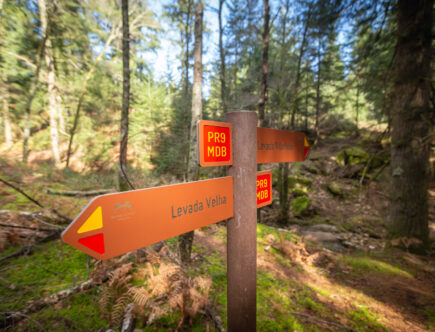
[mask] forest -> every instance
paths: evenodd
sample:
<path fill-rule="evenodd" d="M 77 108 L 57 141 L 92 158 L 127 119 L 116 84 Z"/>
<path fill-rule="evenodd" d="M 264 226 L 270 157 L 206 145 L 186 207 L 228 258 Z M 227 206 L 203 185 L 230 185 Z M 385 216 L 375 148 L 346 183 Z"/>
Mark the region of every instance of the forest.
<path fill-rule="evenodd" d="M 0 0 L 0 331 L 18 331 L 435 331 L 435 158 L 434 2 L 430 0 L 85 0 Z M 228 233 L 235 218 L 222 220 L 106 260 L 96 259 L 62 241 L 62 233 L 96 196 L 175 185 L 230 176 L 233 166 L 199 167 L 198 120 L 223 121 L 239 110 L 255 113 L 258 127 L 304 133 L 311 148 L 305 161 L 257 164 L 257 171 L 272 171 L 272 202 L 256 210 L 256 290 L 248 295 L 255 300 L 255 317 L 244 327 L 237 326 L 227 266 L 233 257 L 227 256 Z M 150 229 L 157 228 L 158 219 L 144 221 Z M 130 201 L 114 209 L 132 209 Z M 151 212 L 159 207 L 143 202 Z"/>

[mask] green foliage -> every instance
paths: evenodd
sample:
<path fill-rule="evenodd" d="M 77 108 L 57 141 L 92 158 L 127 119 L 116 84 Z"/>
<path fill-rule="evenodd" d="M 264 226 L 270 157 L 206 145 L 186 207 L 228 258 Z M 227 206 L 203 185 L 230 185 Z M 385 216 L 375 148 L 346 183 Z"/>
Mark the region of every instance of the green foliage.
<path fill-rule="evenodd" d="M 290 204 L 291 210 L 294 216 L 301 216 L 307 214 L 311 203 L 311 199 L 307 196 L 300 196 L 296 198 L 292 200 L 291 200 Z"/>
<path fill-rule="evenodd" d="M 351 166 L 359 164 L 363 164 L 367 162 L 369 158 L 369 154 L 367 152 L 360 148 L 356 147 L 350 147 L 352 148 L 347 148 L 337 153 L 336 162 L 341 165 L 344 166 L 348 165 Z"/>

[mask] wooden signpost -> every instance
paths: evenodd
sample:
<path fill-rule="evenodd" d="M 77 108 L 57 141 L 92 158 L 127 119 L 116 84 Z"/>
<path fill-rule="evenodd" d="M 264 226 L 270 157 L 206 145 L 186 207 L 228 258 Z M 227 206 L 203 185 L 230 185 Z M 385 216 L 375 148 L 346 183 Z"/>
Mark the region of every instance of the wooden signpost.
<path fill-rule="evenodd" d="M 272 203 L 272 171 L 255 172 L 258 163 L 292 162 L 305 160 L 310 147 L 304 133 L 256 127 L 257 117 L 255 112 L 247 111 L 226 113 L 227 123 L 201 120 L 198 125 L 198 134 L 199 164 L 204 167 L 229 165 L 227 177 L 104 195 L 93 199 L 62 234 L 63 241 L 80 250 L 98 259 L 108 259 L 231 217 L 227 224 L 227 306 L 229 331 L 256 331 L 256 243 L 257 222 L 256 209 Z"/>

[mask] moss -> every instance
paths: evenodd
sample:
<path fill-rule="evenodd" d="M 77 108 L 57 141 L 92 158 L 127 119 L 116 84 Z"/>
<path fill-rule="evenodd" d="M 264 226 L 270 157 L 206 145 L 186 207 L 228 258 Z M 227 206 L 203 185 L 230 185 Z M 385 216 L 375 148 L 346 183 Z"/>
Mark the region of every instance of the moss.
<path fill-rule="evenodd" d="M 294 216 L 301 216 L 307 213 L 310 206 L 311 201 L 309 197 L 307 196 L 300 196 L 290 202 L 290 204 L 291 210 Z"/>
<path fill-rule="evenodd" d="M 329 192 L 335 196 L 343 196 L 343 192 L 340 186 L 337 182 L 334 181 L 327 185 L 328 192 Z"/>
<path fill-rule="evenodd" d="M 336 159 L 336 161 L 339 165 L 346 166 L 348 165 L 351 166 L 359 164 L 363 164 L 367 162 L 369 158 L 369 154 L 367 152 L 360 148 L 356 147 L 350 147 L 338 152 Z"/>
<path fill-rule="evenodd" d="M 356 273 L 363 273 L 370 272 L 384 274 L 395 275 L 402 276 L 408 278 L 413 278 L 412 273 L 400 267 L 376 259 L 371 257 L 361 256 L 345 256 L 339 260 L 340 262 L 352 267 Z"/>
<path fill-rule="evenodd" d="M 14 264 L 9 268 L 0 274 L 0 277 L 7 282 L 0 284 L 0 292 L 3 296 L 4 300 L 0 302 L 0 311 L 18 311 L 29 300 L 46 296 L 81 282 L 87 279 L 86 256 L 85 254 L 58 241 L 41 246 L 39 250 L 35 249 L 34 255 L 24 256 L 14 260 Z"/>
<path fill-rule="evenodd" d="M 306 190 L 305 190 L 298 188 L 293 188 L 291 191 L 291 192 L 294 197 L 304 196 L 308 195 L 307 194 Z"/>
<path fill-rule="evenodd" d="M 358 331 L 387 331 L 386 327 L 377 321 L 379 318 L 367 308 L 363 306 L 358 307 L 360 308 L 351 311 L 347 314 L 352 320 L 352 324 L 356 329 Z"/>

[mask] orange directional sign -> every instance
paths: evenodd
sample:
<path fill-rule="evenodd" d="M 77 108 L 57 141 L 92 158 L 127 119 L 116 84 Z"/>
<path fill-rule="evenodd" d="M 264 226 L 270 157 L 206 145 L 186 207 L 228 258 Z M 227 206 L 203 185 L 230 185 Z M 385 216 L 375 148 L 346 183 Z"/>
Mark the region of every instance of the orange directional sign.
<path fill-rule="evenodd" d="M 104 195 L 94 198 L 62 234 L 63 241 L 80 250 L 98 259 L 108 259 L 128 252 L 181 234 L 228 218 L 233 217 L 233 181 L 232 176 L 214 179 L 160 187 Z"/>
<path fill-rule="evenodd" d="M 232 127 L 231 123 L 227 123 L 212 121 L 201 120 L 198 122 L 199 160 L 201 166 L 215 166 L 232 165 L 232 145 L 231 141 L 232 135 L 231 131 Z"/>
<path fill-rule="evenodd" d="M 291 162 L 304 161 L 308 154 L 310 147 L 305 134 L 300 132 L 293 132 L 289 131 L 257 127 L 257 164 L 266 163 Z"/>
<path fill-rule="evenodd" d="M 262 172 L 257 172 L 257 208 L 259 208 L 268 205 L 272 203 L 272 171 L 264 171 Z"/>

